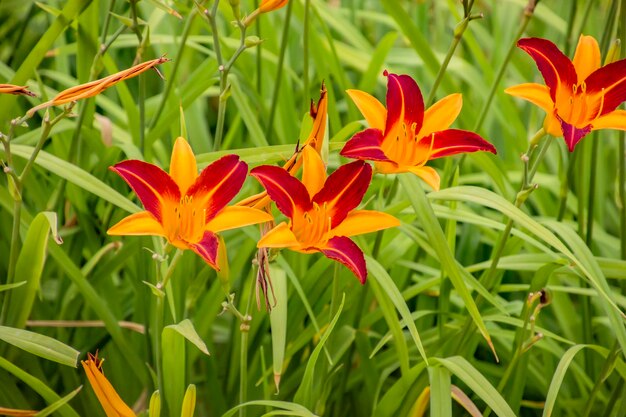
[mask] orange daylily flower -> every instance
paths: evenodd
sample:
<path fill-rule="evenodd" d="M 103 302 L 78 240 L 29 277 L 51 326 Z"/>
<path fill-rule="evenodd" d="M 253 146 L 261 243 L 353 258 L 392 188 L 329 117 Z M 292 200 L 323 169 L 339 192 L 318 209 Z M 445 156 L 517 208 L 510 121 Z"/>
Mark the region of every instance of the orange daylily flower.
<path fill-rule="evenodd" d="M 133 214 L 125 218 L 108 230 L 109 235 L 155 235 L 164 237 L 174 246 L 181 249 L 191 249 L 213 268 L 219 270 L 217 263 L 218 241 L 217 232 L 272 220 L 272 215 L 254 208 L 239 206 L 226 206 L 242 187 L 248 172 L 247 164 L 239 159 L 238 155 L 227 155 L 209 165 L 198 175 L 196 160 L 191 148 L 185 138 L 179 137 L 175 143 L 171 158 L 169 174 L 157 166 L 138 160 L 128 160 L 117 164 L 109 169 L 120 175 L 135 192 L 143 204 L 145 211 Z"/>
<path fill-rule="evenodd" d="M 386 99 L 387 108 L 370 94 L 359 90 L 351 90 L 347 91 L 371 127 L 356 134 L 346 143 L 340 154 L 347 157 L 373 161 L 378 172 L 385 173 L 394 173 L 411 172 L 420 177 L 435 190 L 439 189 L 440 177 L 433 168 L 425 165 L 429 160 L 464 152 L 487 151 L 496 153 L 495 147 L 474 132 L 449 128 L 460 112 L 462 105 L 462 94 L 453 94 L 443 98 L 425 111 L 422 94 L 417 84 L 410 76 L 393 74 L 385 71 L 384 75 L 388 77 L 388 87 Z"/>
<path fill-rule="evenodd" d="M 51 100 L 34 107 L 27 112 L 30 117 L 38 110 L 52 106 L 60 105 L 86 98 L 92 97 L 99 94 L 103 91 L 121 81 L 132 78 L 152 68 L 158 72 L 155 66 L 170 60 L 164 57 L 159 58 L 144 62 L 122 71 L 115 73 L 104 78 L 69 88 L 61 92 Z"/>
<path fill-rule="evenodd" d="M 626 130 L 626 110 L 615 110 L 626 98 L 626 59 L 601 66 L 600 50 L 597 41 L 591 36 L 581 36 L 572 61 L 551 42 L 540 38 L 525 38 L 518 41 L 517 46 L 528 53 L 535 62 L 544 79 L 546 85 L 527 83 L 507 88 L 504 92 L 524 99 L 542 108 L 547 114 L 544 124 L 546 132 L 558 138 L 562 135 L 571 153 L 579 141 L 591 131 L 601 129 L 613 129 Z"/>
<path fill-rule="evenodd" d="M 20 86 L 9 84 L 0 84 L 0 93 L 5 94 L 10 94 L 17 95 L 21 94 L 26 95 L 33 97 L 36 96 L 33 92 L 29 91 L 27 86 Z"/>
<path fill-rule="evenodd" d="M 329 258 L 338 261 L 348 267 L 363 284 L 366 280 L 367 270 L 362 250 L 348 237 L 394 227 L 400 224 L 396 218 L 388 214 L 370 210 L 355 210 L 363 198 L 372 178 L 372 168 L 361 160 L 340 167 L 327 178 L 323 162 L 317 151 L 308 145 L 302 150 L 303 166 L 302 182 L 283 168 L 272 166 L 260 166 L 251 170 L 250 174 L 261 182 L 280 211 L 289 218 L 289 223 L 282 222 L 263 236 L 256 246 L 260 248 L 285 248 L 304 253 L 320 252 Z"/>
<path fill-rule="evenodd" d="M 102 361 L 95 355 L 88 353 L 88 357 L 86 361 L 80 361 L 92 388 L 108 417 L 137 417 L 133 411 L 120 397 L 112 385 L 104 375 L 102 371 Z"/>
<path fill-rule="evenodd" d="M 259 14 L 268 12 L 276 10 L 285 6 L 288 2 L 288 0 L 262 0 L 258 8 L 255 10 L 248 16 L 244 19 L 243 24 L 248 27 L 256 18 Z"/>
<path fill-rule="evenodd" d="M 312 147 L 321 155 L 326 128 L 327 120 L 327 103 L 328 105 L 327 91 L 323 82 L 320 91 L 320 97 L 316 106 L 311 99 L 309 115 L 313 120 L 313 125 L 308 137 L 295 153 L 287 160 L 283 166 L 290 174 L 295 175 L 302 165 L 302 160 L 300 150 L 306 147 Z M 255 208 L 266 209 L 269 205 L 271 200 L 266 191 L 260 193 L 245 199 L 236 204 Z"/>

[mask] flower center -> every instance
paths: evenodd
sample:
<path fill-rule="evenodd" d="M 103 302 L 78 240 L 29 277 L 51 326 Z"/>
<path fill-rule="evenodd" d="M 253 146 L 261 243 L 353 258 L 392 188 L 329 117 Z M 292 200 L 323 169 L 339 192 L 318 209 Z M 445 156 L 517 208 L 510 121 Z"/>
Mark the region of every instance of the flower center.
<path fill-rule="evenodd" d="M 417 126 L 415 122 L 408 126 L 404 122 L 393 127 L 387 134 L 387 136 L 381 145 L 383 151 L 387 157 L 399 165 L 410 166 L 422 166 L 427 162 L 432 148 L 432 137 L 429 147 L 424 146 L 424 141 L 421 141 L 416 132 Z"/>
<path fill-rule="evenodd" d="M 557 101 L 557 109 L 559 117 L 568 124 L 580 128 L 584 127 L 601 115 L 604 103 L 604 90 L 597 96 L 593 95 L 591 96 L 587 94 L 586 83 L 584 82 L 572 87 L 572 91 L 567 94 L 563 93 Z"/>
<path fill-rule="evenodd" d="M 174 246 L 186 248 L 188 243 L 196 243 L 200 241 L 204 233 L 204 227 L 206 223 L 206 209 L 195 204 L 193 196 L 183 196 L 179 201 L 178 205 L 174 205 L 170 214 L 167 224 L 164 224 L 168 239 Z"/>
<path fill-rule="evenodd" d="M 321 206 L 314 202 L 312 209 L 300 215 L 294 217 L 292 224 L 292 230 L 299 243 L 305 248 L 322 245 L 327 242 L 331 226 L 331 219 L 327 212 L 326 203 Z"/>

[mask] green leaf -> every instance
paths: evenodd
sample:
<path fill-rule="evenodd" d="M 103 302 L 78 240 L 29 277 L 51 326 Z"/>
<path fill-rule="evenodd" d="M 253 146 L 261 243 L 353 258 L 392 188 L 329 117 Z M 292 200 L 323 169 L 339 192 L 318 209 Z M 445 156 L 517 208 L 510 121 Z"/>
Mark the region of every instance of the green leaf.
<path fill-rule="evenodd" d="M 242 408 L 252 406 L 271 407 L 287 411 L 291 415 L 305 417 L 318 417 L 306 408 L 299 404 L 283 401 L 257 400 L 237 405 L 222 415 L 222 417 L 232 417 Z"/>
<path fill-rule="evenodd" d="M 284 362 L 288 316 L 288 300 L 287 277 L 285 271 L 281 268 L 270 264 L 270 272 L 274 293 L 276 297 L 276 304 L 269 314 L 270 320 L 272 344 L 273 364 L 274 380 L 277 392 L 279 391 L 279 386 L 283 368 Z"/>
<path fill-rule="evenodd" d="M 463 276 L 457 263 L 447 244 L 447 240 L 441 227 L 427 199 L 419 179 L 413 175 L 409 174 L 400 176 L 400 182 L 405 190 L 407 196 L 413 207 L 418 218 L 420 219 L 422 227 L 429 238 L 430 243 L 436 252 L 442 267 L 450 279 L 453 285 L 463 300 L 466 308 L 471 316 L 474 322 L 492 350 L 495 352 L 491 338 L 478 309 L 470 293 L 463 280 Z"/>
<path fill-rule="evenodd" d="M 428 359 L 415 324 L 411 316 L 411 313 L 401 293 L 385 269 L 372 257 L 366 256 L 366 261 L 370 274 L 375 280 L 375 285 L 379 285 L 385 295 L 388 296 L 398 311 L 408 329 L 419 352 L 427 365 Z M 404 343 L 404 339 L 395 341 L 397 343 Z"/>
<path fill-rule="evenodd" d="M 24 371 L 20 368 L 2 357 L 0 357 L 0 367 L 13 375 L 25 383 L 29 387 L 42 397 L 47 403 L 54 404 L 62 398 L 54 392 L 45 382 Z M 79 415 L 69 404 L 65 403 L 56 411 L 61 417 L 80 417 Z"/>
<path fill-rule="evenodd" d="M 123 209 L 132 213 L 140 211 L 140 208 L 125 197 L 109 186 L 87 172 L 76 166 L 64 160 L 44 151 L 40 151 L 34 163 L 75 185 Z M 10 148 L 13 155 L 28 159 L 33 152 L 34 148 L 30 146 L 20 145 L 15 145 Z M 0 149 L 0 153 L 4 153 L 3 149 Z"/>
<path fill-rule="evenodd" d="M 163 381 L 167 382 L 163 394 L 169 411 L 169 415 L 178 415 L 182 407 L 185 389 L 185 349 L 184 336 L 175 328 L 168 326 L 163 329 L 161 342 L 162 346 Z"/>
<path fill-rule="evenodd" d="M 80 352 L 69 346 L 57 340 L 50 337 L 26 330 L 3 326 L 0 326 L 0 340 L 10 344 L 35 355 L 67 366 L 76 367 Z"/>
<path fill-rule="evenodd" d="M 558 393 L 568 368 L 577 353 L 589 345 L 576 345 L 571 347 L 570 347 L 562 357 L 552 377 L 546 398 L 546 399 L 542 416 L 547 417 L 551 416 L 558 396 Z"/>
<path fill-rule="evenodd" d="M 56 231 L 56 213 L 43 213 L 37 215 L 31 222 L 16 264 L 15 276 L 26 280 L 27 284 L 18 288 L 9 295 L 6 325 L 19 328 L 23 328 L 31 312 L 34 303 L 35 297 L 40 287 L 40 282 L 46 258 L 48 238 L 50 234 L 51 224 L 53 224 Z"/>
<path fill-rule="evenodd" d="M 193 324 L 189 319 L 186 319 L 177 324 L 169 325 L 164 329 L 169 329 L 173 330 L 177 332 L 186 339 L 194 345 L 203 353 L 208 356 L 210 355 L 206 345 L 197 333 Z"/>
<path fill-rule="evenodd" d="M 80 386 L 65 396 L 56 401 L 45 408 L 36 414 L 35 413 L 35 417 L 45 417 L 53 413 L 61 407 L 67 403 L 78 394 L 81 390 L 83 386 Z"/>
<path fill-rule="evenodd" d="M 511 408 L 500 394 L 482 374 L 465 359 L 459 356 L 444 358 L 432 358 L 433 362 L 439 363 L 460 379 L 500 417 L 516 417 Z"/>
<path fill-rule="evenodd" d="M 444 367 L 438 366 L 428 367 L 430 386 L 430 417 L 452 417 L 451 384 L 450 371 Z"/>
<path fill-rule="evenodd" d="M 311 354 L 307 363 L 302 380 L 298 389 L 294 396 L 294 400 L 295 402 L 311 406 L 314 404 L 315 400 L 312 395 L 313 391 L 314 374 L 317 361 L 322 350 L 341 314 L 344 305 L 345 297 L 345 292 L 342 296 L 342 300 L 335 315 L 324 332 L 319 342 Z"/>

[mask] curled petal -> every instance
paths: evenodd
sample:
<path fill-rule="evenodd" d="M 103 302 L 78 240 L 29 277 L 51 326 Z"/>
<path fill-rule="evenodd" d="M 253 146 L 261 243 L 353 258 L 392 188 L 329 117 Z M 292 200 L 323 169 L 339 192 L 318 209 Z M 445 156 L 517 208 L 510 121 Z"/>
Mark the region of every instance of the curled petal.
<path fill-rule="evenodd" d="M 424 106 L 422 94 L 415 80 L 407 75 L 401 75 L 386 73 L 388 77 L 388 87 L 386 99 L 387 107 L 387 116 L 385 130 L 385 134 L 392 131 L 394 127 L 398 127 L 402 124 L 405 124 L 407 129 L 411 129 L 413 124 L 415 124 L 415 130 L 419 131 L 422 125 L 424 114 Z"/>
<path fill-rule="evenodd" d="M 223 209 L 206 224 L 205 230 L 217 233 L 222 231 L 245 226 L 255 224 L 271 221 L 273 220 L 273 216 L 265 211 L 254 208 L 242 206 L 228 206 Z"/>
<path fill-rule="evenodd" d="M 348 267 L 363 285 L 365 283 L 367 275 L 367 270 L 365 260 L 361 250 L 352 240 L 347 237 L 339 236 L 335 236 L 327 242 L 326 246 L 319 249 L 326 257 L 338 261 Z"/>
<path fill-rule="evenodd" d="M 170 175 L 174 181 L 178 184 L 181 195 L 185 195 L 190 186 L 194 183 L 198 175 L 198 171 L 195 156 L 188 142 L 184 138 L 180 137 L 176 139 L 171 156 L 170 167 Z"/>
<path fill-rule="evenodd" d="M 247 164 L 239 159 L 238 155 L 226 155 L 206 167 L 200 174 L 188 190 L 186 194 L 191 197 L 199 207 L 205 208 L 206 220 L 208 222 L 233 199 L 240 190 L 244 182 L 247 175 Z"/>
<path fill-rule="evenodd" d="M 346 237 L 373 232 L 400 225 L 399 220 L 393 216 L 389 214 L 377 211 L 369 210 L 352 210 L 347 216 L 337 227 L 331 230 L 331 234 L 334 236 L 346 236 Z"/>
<path fill-rule="evenodd" d="M 532 57 L 541 73 L 547 86 L 549 87 L 552 100 L 556 102 L 557 89 L 562 88 L 569 94 L 577 83 L 578 76 L 572 62 L 557 48 L 555 44 L 545 39 L 537 38 L 526 38 L 518 40 L 517 45 Z"/>
<path fill-rule="evenodd" d="M 428 136 L 434 132 L 448 129 L 458 116 L 461 110 L 463 104 L 462 95 L 457 93 L 446 96 L 434 104 L 425 112 L 423 124 L 418 136 L 421 137 Z"/>
<path fill-rule="evenodd" d="M 427 166 L 416 166 L 414 167 L 408 167 L 408 171 L 418 176 L 424 180 L 434 191 L 438 191 L 440 188 L 440 177 L 436 171 L 436 170 L 431 167 Z"/>
<path fill-rule="evenodd" d="M 205 231 L 200 241 L 196 243 L 189 243 L 189 247 L 197 254 L 208 264 L 214 269 L 219 271 L 219 268 L 217 264 L 218 239 L 216 235 L 210 231 Z"/>
<path fill-rule="evenodd" d="M 589 75 L 601 67 L 601 57 L 599 45 L 595 38 L 591 36 L 587 36 L 580 34 L 579 41 L 572 61 L 577 74 L 578 83 L 582 83 Z"/>
<path fill-rule="evenodd" d="M 119 163 L 109 169 L 120 175 L 136 193 L 146 210 L 153 214 L 157 221 L 162 222 L 162 210 L 166 204 L 177 204 L 181 196 L 178 186 L 167 173 L 157 166 L 138 160 L 128 160 Z"/>
<path fill-rule="evenodd" d="M 289 218 L 294 218 L 294 212 L 303 212 L 308 210 L 311 206 L 310 197 L 306 188 L 299 180 L 289 174 L 285 169 L 273 166 L 260 166 L 251 170 L 250 175 L 256 178 L 266 189 L 270 197 L 276 204 L 279 210 Z"/>
<path fill-rule="evenodd" d="M 600 117 L 592 122 L 592 130 L 601 129 L 613 129 L 626 130 L 626 110 L 616 110 L 615 111 Z"/>
<path fill-rule="evenodd" d="M 586 91 L 588 96 L 596 99 L 590 105 L 594 107 L 590 112 L 592 117 L 602 116 L 615 110 L 620 104 L 626 100 L 626 58 L 604 66 L 591 74 L 586 80 Z"/>
<path fill-rule="evenodd" d="M 257 248 L 297 248 L 301 245 L 287 223 L 282 222 L 264 235 L 262 237 L 257 244 Z"/>
<path fill-rule="evenodd" d="M 524 99 L 538 106 L 548 113 L 551 114 L 554 107 L 554 103 L 551 98 L 549 89 L 546 86 L 534 83 L 527 83 L 510 87 L 505 89 L 505 93 Z"/>
<path fill-rule="evenodd" d="M 349 212 L 359 205 L 371 181 L 372 175 L 372 170 L 370 166 L 362 161 L 356 161 L 340 167 L 330 175 L 320 192 L 313 197 L 313 201 L 321 206 L 326 205 L 327 214 L 331 219 L 331 228 L 335 227 L 343 221 Z"/>
<path fill-rule="evenodd" d="M 348 141 L 346 143 L 340 153 L 340 155 L 349 158 L 365 160 L 382 161 L 388 161 L 389 159 L 384 153 L 380 145 L 383 138 L 382 133 L 379 129 L 371 128 L 357 133 Z"/>
<path fill-rule="evenodd" d="M 166 236 L 165 232 L 161 223 L 157 221 L 153 214 L 147 211 L 143 211 L 135 214 L 129 215 L 113 226 L 107 231 L 107 234 L 112 235 L 147 235 Z"/>
<path fill-rule="evenodd" d="M 481 151 L 487 151 L 493 153 L 497 153 L 494 146 L 475 133 L 463 130 L 452 129 L 441 131 L 433 134 L 431 155 L 430 153 L 429 159 L 431 159 L 463 153 Z M 425 138 L 421 140 L 430 142 L 430 138 Z"/>
<path fill-rule="evenodd" d="M 365 92 L 358 90 L 352 89 L 346 91 L 353 101 L 368 123 L 370 127 L 382 131 L 385 129 L 385 122 L 387 115 L 387 111 L 380 101 L 371 95 Z"/>

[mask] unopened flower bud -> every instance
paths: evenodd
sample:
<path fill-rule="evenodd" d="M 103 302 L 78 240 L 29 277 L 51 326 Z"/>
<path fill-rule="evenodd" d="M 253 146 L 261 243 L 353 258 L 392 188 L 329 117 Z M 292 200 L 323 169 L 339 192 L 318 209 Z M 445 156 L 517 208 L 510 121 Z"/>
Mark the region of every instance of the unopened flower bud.
<path fill-rule="evenodd" d="M 261 39 L 257 36 L 247 36 L 244 41 L 246 48 L 251 48 L 259 45 L 264 41 Z"/>

